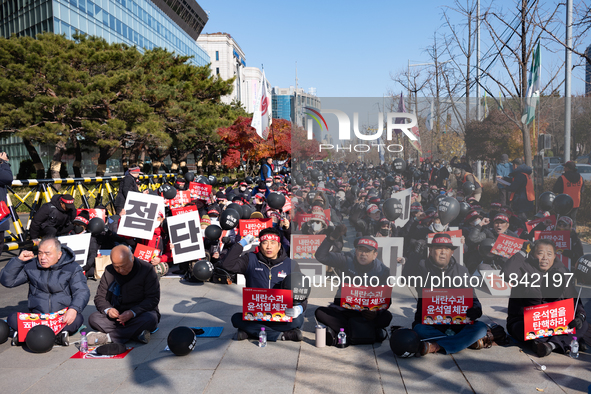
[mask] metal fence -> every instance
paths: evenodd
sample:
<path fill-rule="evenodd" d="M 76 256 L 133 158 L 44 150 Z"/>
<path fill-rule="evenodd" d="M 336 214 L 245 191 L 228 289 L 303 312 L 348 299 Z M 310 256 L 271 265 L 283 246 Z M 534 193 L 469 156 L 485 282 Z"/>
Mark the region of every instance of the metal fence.
<path fill-rule="evenodd" d="M 28 235 L 33 217 L 43 203 L 49 202 L 54 194 L 71 194 L 75 200 L 80 197 L 78 208 L 90 209 L 100 207 L 106 208 L 108 213 L 114 213 L 114 205 L 119 183 L 125 177 L 119 176 L 117 177 L 87 177 L 79 178 L 14 180 L 11 186 L 7 187 L 7 202 L 10 212 L 10 219 L 13 223 L 14 231 L 6 231 L 5 244 L 3 250 L 9 252 L 33 245 L 33 240 L 30 240 Z M 167 179 L 176 177 L 176 174 L 143 175 L 139 176 L 140 183 L 139 187 L 140 191 L 148 189 L 155 190 Z M 27 223 L 23 225 L 17 212 L 21 206 L 25 206 L 29 213 Z"/>

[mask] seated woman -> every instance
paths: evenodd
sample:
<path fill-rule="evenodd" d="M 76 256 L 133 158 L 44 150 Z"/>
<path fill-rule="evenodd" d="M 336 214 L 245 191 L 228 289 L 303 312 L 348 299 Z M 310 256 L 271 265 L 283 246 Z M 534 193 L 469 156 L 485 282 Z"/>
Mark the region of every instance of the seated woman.
<path fill-rule="evenodd" d="M 574 280 L 568 270 L 560 260 L 556 258 L 556 247 L 553 241 L 548 239 L 539 239 L 533 245 L 533 249 L 528 257 L 524 251 L 528 242 L 524 244 L 523 250 L 517 253 L 507 261 L 502 271 L 506 282 L 512 285 L 517 282 L 516 286 L 512 287 L 508 307 L 507 330 L 512 337 L 519 341 L 524 341 L 524 307 L 533 306 L 568 299 L 572 299 L 576 307 L 574 320 L 571 316 L 567 320 L 569 329 L 576 328 L 577 334 L 565 334 L 550 336 L 543 336 L 532 340 L 533 350 L 541 357 L 547 356 L 553 351 L 564 353 L 570 349 L 570 344 L 574 336 L 579 337 L 580 350 L 586 350 L 586 345 L 581 338 L 588 329 L 585 311 L 581 302 L 576 303 L 577 295 L 574 285 Z M 509 281 L 512 274 L 516 281 Z M 543 279 L 547 273 L 548 280 Z M 534 287 L 531 283 L 535 283 L 538 287 Z M 528 334 L 528 339 L 534 336 Z"/>

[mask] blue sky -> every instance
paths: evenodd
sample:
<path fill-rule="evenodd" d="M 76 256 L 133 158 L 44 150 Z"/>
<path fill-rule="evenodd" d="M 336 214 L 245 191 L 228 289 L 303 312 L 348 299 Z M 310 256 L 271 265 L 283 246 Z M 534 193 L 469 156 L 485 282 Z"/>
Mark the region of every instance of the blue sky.
<path fill-rule="evenodd" d="M 386 1 L 381 0 L 361 2 L 355 1 L 262 1 L 250 2 L 230 0 L 197 0 L 202 8 L 209 12 L 209 20 L 204 29 L 204 33 L 225 32 L 231 34 L 245 52 L 247 66 L 264 67 L 268 79 L 273 86 L 288 87 L 295 84 L 295 68 L 297 63 L 299 86 L 305 89 L 315 87 L 319 97 L 380 97 L 389 91 L 400 92 L 401 87 L 392 80 L 390 75 L 405 69 L 409 60 L 413 63 L 429 62 L 429 58 L 424 51 L 426 47 L 432 44 L 434 32 L 443 25 L 442 10 L 445 5 L 452 5 L 452 1 L 421 0 L 414 2 L 394 0 Z M 573 93 L 582 92 L 584 84 L 573 75 Z M 496 0 L 495 5 L 501 4 L 508 9 L 513 7 L 513 0 Z M 564 51 L 554 55 L 543 53 L 542 62 L 552 56 L 564 59 Z M 582 71 L 578 71 L 579 78 L 583 77 Z"/>

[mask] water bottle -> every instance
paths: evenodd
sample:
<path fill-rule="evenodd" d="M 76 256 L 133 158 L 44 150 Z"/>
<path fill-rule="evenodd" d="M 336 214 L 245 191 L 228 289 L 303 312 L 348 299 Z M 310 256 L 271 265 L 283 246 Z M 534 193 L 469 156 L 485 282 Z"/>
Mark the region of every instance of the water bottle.
<path fill-rule="evenodd" d="M 573 339 L 570 344 L 570 357 L 573 358 L 578 358 L 579 354 L 579 345 L 577 339 L 577 337 L 573 337 Z"/>
<path fill-rule="evenodd" d="M 267 334 L 264 327 L 262 327 L 260 332 L 259 335 L 259 347 L 266 347 L 267 343 Z"/>
<path fill-rule="evenodd" d="M 88 343 L 87 339 L 86 332 L 82 332 L 81 335 L 80 347 L 80 351 L 84 354 L 88 353 Z"/>
<path fill-rule="evenodd" d="M 341 348 L 343 348 L 347 346 L 347 341 L 346 334 L 344 330 L 344 328 L 340 328 L 340 331 L 337 336 L 337 346 Z"/>

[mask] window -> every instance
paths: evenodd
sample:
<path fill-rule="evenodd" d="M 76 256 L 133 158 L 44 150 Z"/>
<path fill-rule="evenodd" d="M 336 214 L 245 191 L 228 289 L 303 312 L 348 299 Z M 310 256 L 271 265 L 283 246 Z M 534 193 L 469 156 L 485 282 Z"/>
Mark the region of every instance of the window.
<path fill-rule="evenodd" d="M 215 52 L 216 60 L 217 61 L 219 61 L 219 51 L 217 51 Z"/>
<path fill-rule="evenodd" d="M 220 71 L 219 73 L 219 67 L 217 67 L 216 70 L 216 75 L 219 75 Z"/>

